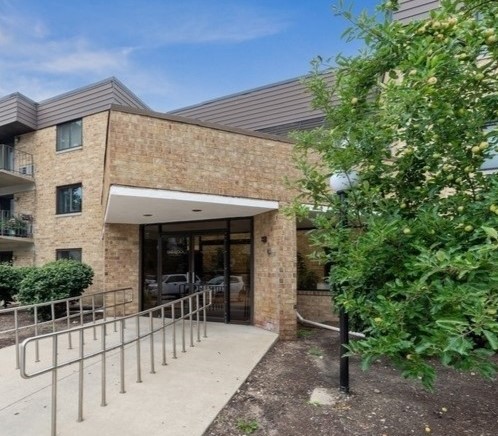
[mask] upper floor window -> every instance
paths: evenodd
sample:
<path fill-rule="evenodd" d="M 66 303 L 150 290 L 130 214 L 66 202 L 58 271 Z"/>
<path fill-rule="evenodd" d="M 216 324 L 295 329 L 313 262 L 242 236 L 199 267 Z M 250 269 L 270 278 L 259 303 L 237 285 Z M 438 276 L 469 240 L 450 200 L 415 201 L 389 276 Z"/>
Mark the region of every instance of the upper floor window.
<path fill-rule="evenodd" d="M 82 249 L 80 248 L 74 248 L 72 249 L 57 249 L 56 252 L 56 260 L 66 259 L 69 260 L 73 260 L 81 262 L 82 258 Z"/>
<path fill-rule="evenodd" d="M 58 125 L 57 128 L 57 139 L 56 150 L 60 151 L 82 146 L 82 120 L 80 119 Z"/>
<path fill-rule="evenodd" d="M 56 214 L 63 214 L 76 213 L 81 212 L 82 208 L 82 184 L 74 184 L 65 186 L 57 187 L 57 197 Z"/>
<path fill-rule="evenodd" d="M 498 154 L 495 148 L 498 144 L 498 136 L 495 136 L 494 132 L 497 128 L 497 123 L 491 123 L 484 128 L 484 132 L 487 136 L 488 142 L 493 149 L 489 157 L 484 161 L 482 167 L 481 165 L 481 170 L 488 172 L 496 171 L 498 168 Z"/>

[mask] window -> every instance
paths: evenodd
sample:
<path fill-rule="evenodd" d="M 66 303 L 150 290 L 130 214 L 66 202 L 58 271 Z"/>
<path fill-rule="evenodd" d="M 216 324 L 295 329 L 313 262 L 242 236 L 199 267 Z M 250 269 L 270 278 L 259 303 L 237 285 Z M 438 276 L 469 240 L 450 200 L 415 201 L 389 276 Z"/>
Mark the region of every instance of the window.
<path fill-rule="evenodd" d="M 60 151 L 82 146 L 82 120 L 81 119 L 73 121 L 67 123 L 61 124 L 57 126 L 57 139 L 56 150 Z"/>
<path fill-rule="evenodd" d="M 69 260 L 73 260 L 81 262 L 82 258 L 82 249 L 80 248 L 74 248 L 72 249 L 57 249 L 56 252 L 56 260 L 66 259 Z"/>
<path fill-rule="evenodd" d="M 79 184 L 57 187 L 57 197 L 56 214 L 63 214 L 76 213 L 81 212 L 82 208 L 82 186 L 83 185 Z"/>
<path fill-rule="evenodd" d="M 492 152 L 491 152 L 489 157 L 482 163 L 481 169 L 485 172 L 489 172 L 494 171 L 498 169 L 498 154 L 496 148 L 498 145 L 498 137 L 495 132 L 498 126 L 496 123 L 490 123 L 484 128 L 484 132 L 487 136 L 488 141 L 492 148 Z"/>

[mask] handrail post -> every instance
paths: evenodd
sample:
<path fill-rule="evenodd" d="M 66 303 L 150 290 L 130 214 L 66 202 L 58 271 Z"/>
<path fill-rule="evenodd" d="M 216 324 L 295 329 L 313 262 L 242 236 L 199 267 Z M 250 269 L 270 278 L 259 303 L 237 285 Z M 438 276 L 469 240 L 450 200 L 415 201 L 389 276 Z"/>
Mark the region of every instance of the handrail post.
<path fill-rule="evenodd" d="M 35 336 L 38 336 L 38 306 L 35 306 L 34 309 L 34 316 L 35 326 L 34 324 L 35 330 Z M 35 362 L 39 362 L 40 361 L 39 354 L 39 342 L 37 339 L 35 342 Z"/>
<path fill-rule="evenodd" d="M 137 364 L 137 383 L 141 383 L 142 382 L 141 373 L 141 356 L 140 335 L 140 318 L 138 314 L 136 317 L 136 342 Z"/>
<path fill-rule="evenodd" d="M 67 300 L 66 303 L 66 308 L 67 328 L 69 331 L 71 327 L 70 322 L 70 317 L 69 300 Z M 70 330 L 68 333 L 68 348 L 71 349 L 72 349 L 72 338 Z"/>
<path fill-rule="evenodd" d="M 167 365 L 166 348 L 166 334 L 165 313 L 165 309 L 163 305 L 161 308 L 161 313 L 162 333 L 162 365 Z"/>
<path fill-rule="evenodd" d="M 51 401 L 51 432 L 52 436 L 56 436 L 57 416 L 57 370 L 58 348 L 58 336 L 53 334 L 52 357 L 52 378 Z"/>
<path fill-rule="evenodd" d="M 176 359 L 177 357 L 176 338 L 176 322 L 175 307 L 175 303 L 173 302 L 171 306 L 172 313 L 173 331 L 173 338 L 172 336 L 173 344 L 173 358 Z"/>
<path fill-rule="evenodd" d="M 185 345 L 186 347 L 185 340 L 185 325 L 184 306 L 184 300 L 182 299 L 180 300 L 181 304 L 181 312 L 182 330 L 182 352 L 186 352 L 186 350 Z"/>
<path fill-rule="evenodd" d="M 102 352 L 101 363 L 101 406 L 103 407 L 107 405 L 106 400 L 106 333 L 106 325 L 104 322 L 101 329 Z"/>
<path fill-rule="evenodd" d="M 15 338 L 15 342 L 16 362 L 16 369 L 19 369 L 19 339 L 18 320 L 18 312 L 17 307 L 14 311 L 14 318 Z"/>
<path fill-rule="evenodd" d="M 124 331 L 125 327 L 124 323 L 124 319 L 121 319 L 120 326 L 121 324 L 120 338 L 121 342 L 120 351 L 120 393 L 124 393 L 126 392 L 125 387 L 125 364 L 124 366 L 125 357 L 124 352 L 125 354 L 124 342 L 125 344 Z"/>
<path fill-rule="evenodd" d="M 114 313 L 114 320 L 118 319 L 117 318 L 117 308 L 116 297 L 117 291 L 114 291 L 113 294 Z M 114 324 L 114 332 L 117 332 L 117 326 L 115 321 Z"/>
<path fill-rule="evenodd" d="M 154 358 L 154 335 L 153 314 L 151 310 L 149 313 L 150 339 L 150 373 L 153 374 L 155 373 Z"/>
<path fill-rule="evenodd" d="M 197 337 L 197 342 L 199 342 L 201 341 L 200 336 L 200 310 L 199 305 L 200 299 L 200 295 L 198 292 L 196 295 L 196 317 Z"/>
<path fill-rule="evenodd" d="M 95 308 L 95 295 L 93 295 L 91 296 L 92 306 L 92 313 L 93 331 L 93 339 L 96 340 L 97 340 L 96 332 L 96 328 L 95 323 L 96 325 Z"/>
<path fill-rule="evenodd" d="M 54 332 L 56 331 L 55 322 L 55 305 L 52 301 L 50 305 L 51 306 L 51 310 L 52 326 L 52 331 Z"/>
<path fill-rule="evenodd" d="M 78 398 L 78 422 L 83 421 L 83 399 L 84 377 L 84 330 L 80 328 L 79 335 L 80 358 L 79 365 L 79 377 Z"/>
<path fill-rule="evenodd" d="M 189 318 L 190 338 L 190 347 L 194 347 L 193 336 L 193 308 L 192 299 L 193 301 L 192 295 L 189 295 L 188 301 L 189 303 Z"/>

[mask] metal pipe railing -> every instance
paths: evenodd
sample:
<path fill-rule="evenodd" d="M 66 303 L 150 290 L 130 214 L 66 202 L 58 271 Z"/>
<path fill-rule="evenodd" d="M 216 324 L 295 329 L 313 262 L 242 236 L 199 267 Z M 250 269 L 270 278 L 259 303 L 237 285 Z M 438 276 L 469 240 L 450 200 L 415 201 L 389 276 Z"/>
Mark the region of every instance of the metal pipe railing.
<path fill-rule="evenodd" d="M 299 322 L 313 326 L 338 332 L 340 333 L 341 329 L 337 327 L 309 320 L 304 319 L 296 310 L 297 319 L 298 317 Z M 366 338 L 365 334 L 358 332 L 349 331 L 348 334 L 351 336 L 359 338 Z"/>
<path fill-rule="evenodd" d="M 120 393 L 125 393 L 125 347 L 135 343 L 137 363 L 136 370 L 138 383 L 142 382 L 142 364 L 141 341 L 150 337 L 150 351 L 149 356 L 150 372 L 155 374 L 155 348 L 154 335 L 161 331 L 161 339 L 160 343 L 162 360 L 162 364 L 166 366 L 166 328 L 172 326 L 172 357 L 177 358 L 176 324 L 181 321 L 182 351 L 185 351 L 185 319 L 192 320 L 195 315 L 196 326 L 189 322 L 192 338 L 192 331 L 195 327 L 200 332 L 200 321 L 204 324 L 204 337 L 206 337 L 207 327 L 206 310 L 212 303 L 212 290 L 204 290 L 132 315 L 121 317 L 117 320 L 101 321 L 98 325 L 100 332 L 100 343 L 92 349 L 85 347 L 84 335 L 86 331 L 91 336 L 94 325 L 82 325 L 69 330 L 49 333 L 26 339 L 22 343 L 20 347 L 20 372 L 22 377 L 28 379 L 48 373 L 52 373 L 51 414 L 51 435 L 55 436 L 57 429 L 57 370 L 78 363 L 78 421 L 83 421 L 83 375 L 84 371 L 83 362 L 94 357 L 100 357 L 101 363 L 101 406 L 107 406 L 106 387 L 107 373 L 106 354 L 115 350 L 119 351 Z M 29 372 L 27 366 L 27 351 L 31 344 L 38 342 L 47 342 L 52 348 L 52 359 L 48 364 L 35 371 Z M 66 359 L 57 353 L 61 340 L 68 333 L 79 335 L 78 352 L 74 353 L 69 352 Z M 136 325 L 135 334 L 129 328 L 125 336 L 126 322 L 135 320 Z M 115 335 L 108 328 L 112 323 L 117 323 L 119 328 Z M 148 322 L 148 329 L 141 329 L 141 322 L 145 318 Z M 177 307 L 181 307 L 181 316 L 176 319 Z M 202 321 L 196 314 L 202 313 Z"/>
<path fill-rule="evenodd" d="M 41 303 L 0 309 L 0 316 L 7 315 L 13 313 L 14 323 L 12 328 L 0 331 L 0 335 L 14 333 L 15 341 L 16 369 L 19 369 L 19 347 L 21 334 L 38 336 L 42 328 L 51 328 L 52 332 L 56 331 L 58 327 L 66 331 L 71 330 L 72 319 L 77 319 L 79 323 L 83 324 L 85 316 L 91 316 L 94 329 L 97 320 L 95 312 L 103 312 L 103 317 L 107 316 L 105 312 L 112 309 L 114 313 L 113 320 L 117 319 L 117 311 L 122 310 L 125 315 L 128 305 L 133 304 L 133 288 L 121 288 L 112 290 L 89 294 Z M 21 325 L 19 319 L 22 313 L 34 321 Z M 68 348 L 72 348 L 71 332 L 68 332 Z M 36 361 L 39 361 L 39 346 L 35 347 Z M 59 317 L 56 308 L 64 308 L 63 314 Z M 110 298 L 114 299 L 112 305 L 106 305 L 106 300 Z M 47 315 L 49 311 L 49 319 L 40 319 L 43 314 Z M 94 330 L 94 338 L 96 334 Z"/>
<path fill-rule="evenodd" d="M 32 219 L 31 215 L 21 214 L 17 214 L 13 213 L 9 210 L 0 210 L 0 236 L 20 237 L 27 238 L 32 237 Z"/>
<path fill-rule="evenodd" d="M 4 170 L 24 175 L 25 176 L 33 176 L 33 155 L 29 153 L 19 150 L 9 145 L 4 144 L 0 144 L 0 170 Z"/>

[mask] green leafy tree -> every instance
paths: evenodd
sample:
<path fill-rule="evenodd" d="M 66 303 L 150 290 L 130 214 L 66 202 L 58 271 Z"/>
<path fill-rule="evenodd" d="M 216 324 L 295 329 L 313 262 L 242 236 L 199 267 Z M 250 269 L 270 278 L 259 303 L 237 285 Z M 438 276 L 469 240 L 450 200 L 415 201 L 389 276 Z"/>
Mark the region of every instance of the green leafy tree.
<path fill-rule="evenodd" d="M 478 0 L 441 0 L 441 7 L 426 20 L 405 24 L 363 15 L 357 18 L 343 8 L 339 12 L 354 24 L 347 34 L 349 38 L 362 38 L 365 42 L 366 50 L 353 58 L 338 57 L 333 69 L 321 59 L 314 61 L 314 73 L 307 82 L 312 93 L 314 107 L 323 110 L 327 126 L 297 135 L 296 162 L 303 175 L 297 183 L 301 193 L 296 202 L 296 213 L 306 215 L 308 210 L 298 204 L 310 203 L 329 211 L 313 219 L 316 227 L 311 239 L 320 249 L 323 261 L 333 264 L 330 277 L 336 305 L 346 309 L 356 324 L 365 330 L 367 339 L 351 343 L 351 353 L 361 355 L 364 367 L 380 356 L 387 356 L 408 377 L 419 378 L 430 389 L 434 384 L 436 359 L 455 369 L 477 371 L 485 376 L 492 377 L 496 369 L 493 356 L 498 348 L 498 179 L 496 174 L 486 174 L 480 169 L 498 151 L 497 130 L 492 123 L 498 118 L 498 2 Z M 358 173 L 358 183 L 348 193 L 345 207 L 327 185 L 331 173 Z M 378 6 L 381 13 L 397 8 L 397 1 L 387 1 Z M 323 78 L 331 69 L 335 78 L 332 85 Z"/>

